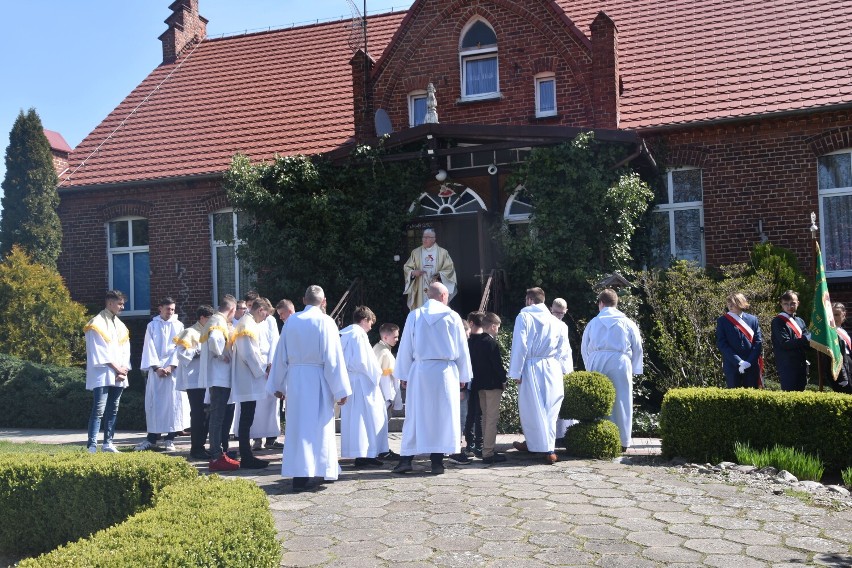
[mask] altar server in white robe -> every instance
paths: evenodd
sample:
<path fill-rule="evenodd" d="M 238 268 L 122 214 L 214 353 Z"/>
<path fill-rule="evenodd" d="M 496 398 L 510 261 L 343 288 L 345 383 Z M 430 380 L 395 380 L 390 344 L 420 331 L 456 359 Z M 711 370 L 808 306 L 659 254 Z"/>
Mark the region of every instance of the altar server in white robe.
<path fill-rule="evenodd" d="M 265 320 L 272 308 L 264 299 L 258 298 L 253 301 L 249 312 L 241 318 L 234 330 L 231 339 L 231 366 L 232 382 L 230 402 L 240 404 L 240 417 L 238 423 L 238 431 L 241 469 L 261 469 L 268 465 L 267 461 L 258 459 L 253 455 L 250 432 L 255 416 L 257 401 L 267 397 L 266 389 L 267 371 L 267 356 L 260 351 L 261 336 L 267 333 Z"/>
<path fill-rule="evenodd" d="M 200 337 L 201 349 L 199 367 L 202 383 L 208 390 L 210 399 L 209 414 L 209 450 L 211 457 L 209 464 L 210 471 L 231 471 L 239 469 L 239 463 L 226 455 L 224 449 L 233 415 L 233 405 L 229 404 L 231 386 L 230 347 L 231 325 L 236 309 L 236 299 L 227 293 L 222 299 L 216 313 L 208 321 Z"/>
<path fill-rule="evenodd" d="M 623 449 L 629 448 L 632 440 L 633 386 L 632 379 L 634 375 L 643 374 L 643 350 L 641 336 L 638 326 L 617 308 L 618 296 L 613 289 L 605 289 L 598 296 L 599 314 L 588 323 L 583 334 L 581 351 L 586 370 L 603 373 L 613 382 L 616 392 L 615 404 L 610 419 L 618 426 Z"/>
<path fill-rule="evenodd" d="M 93 391 L 93 403 L 88 426 L 87 451 L 94 454 L 97 450 L 96 440 L 103 419 L 104 423 L 104 435 L 102 451 L 116 454 L 118 450 L 112 443 L 120 398 L 128 383 L 127 375 L 130 369 L 130 349 L 128 328 L 116 317 L 123 310 L 126 298 L 122 292 L 117 290 L 111 290 L 106 293 L 104 310 L 90 320 L 84 328 L 87 360 L 86 369 L 86 389 Z"/>
<path fill-rule="evenodd" d="M 261 450 L 264 445 L 268 449 L 280 449 L 284 447 L 276 440 L 280 433 L 280 416 L 278 408 L 279 400 L 272 395 L 266 393 L 264 387 L 264 395 L 256 400 L 255 412 L 250 431 L 250 437 L 254 442 L 252 450 Z M 279 337 L 279 333 L 277 323 L 271 314 L 273 310 L 271 303 L 265 298 L 256 298 L 265 302 L 265 308 L 268 314 L 264 321 L 258 323 L 258 342 L 261 355 L 264 361 L 264 366 L 267 372 L 271 367 L 271 363 Z M 232 431 L 239 439 L 238 426 L 242 410 L 242 403 L 236 405 Z"/>
<path fill-rule="evenodd" d="M 338 328 L 333 319 L 324 313 L 326 302 L 323 288 L 313 285 L 307 288 L 304 299 L 305 309 L 289 317 L 282 331 L 267 385 L 267 391 L 286 399 L 285 416 L 285 433 L 281 476 L 293 478 L 293 489 L 298 492 L 313 488 L 309 482 L 314 476 L 336 481 L 339 474 L 334 418 L 334 402 L 344 405 L 352 392 L 344 361 Z"/>
<path fill-rule="evenodd" d="M 444 284 L 433 282 L 427 289 L 427 300 L 423 306 L 410 312 L 404 326 L 393 374 L 407 384 L 406 414 L 403 425 L 401 453 L 400 461 L 393 471 L 399 473 L 411 472 L 413 457 L 418 454 L 430 453 L 432 474 L 444 473 L 443 454 L 459 454 L 461 435 L 459 389 L 471 380 L 472 374 L 466 334 L 461 317 L 447 306 L 449 294 Z"/>
<path fill-rule="evenodd" d="M 508 376 L 518 382 L 518 402 L 521 425 L 525 438 L 525 442 L 514 442 L 513 446 L 520 451 L 544 453 L 545 463 L 554 464 L 558 459 L 555 453 L 556 424 L 564 393 L 564 377 L 570 357 L 567 331 L 563 323 L 552 314 L 545 304 L 545 292 L 540 288 L 536 287 L 526 290 L 526 307 L 522 309 L 515 321 L 514 327 L 509 371 Z"/>
<path fill-rule="evenodd" d="M 178 365 L 174 340 L 184 327 L 175 313 L 175 302 L 170 296 L 160 301 L 158 308 L 159 312 L 147 326 L 143 347 L 141 362 L 141 368 L 148 371 L 145 392 L 145 405 L 147 438 L 135 447 L 136 452 L 156 448 L 161 432 L 166 434 L 164 449 L 168 451 L 175 451 L 174 439 L 177 432 L 182 431 L 184 427 L 184 395 L 176 386 L 175 370 Z"/>
<path fill-rule="evenodd" d="M 387 411 L 379 383 L 381 376 L 381 369 L 370 345 L 367 333 L 372 327 L 376 319 L 375 314 L 367 306 L 357 306 L 353 314 L 353 324 L 341 331 L 341 341 L 344 358 L 352 389 L 352 393 L 346 405 L 341 408 L 341 456 L 345 458 L 355 458 L 355 467 L 384 465 L 376 456 L 388 451 L 387 422 Z"/>
<path fill-rule="evenodd" d="M 197 322 L 177 335 L 174 340 L 178 365 L 175 371 L 177 389 L 186 393 L 190 412 L 191 441 L 190 456 L 195 459 L 209 460 L 211 456 L 205 447 L 208 430 L 208 421 L 204 406 L 206 391 L 201 381 L 200 373 L 201 333 L 210 317 L 215 313 L 211 305 L 200 305 L 196 312 Z"/>

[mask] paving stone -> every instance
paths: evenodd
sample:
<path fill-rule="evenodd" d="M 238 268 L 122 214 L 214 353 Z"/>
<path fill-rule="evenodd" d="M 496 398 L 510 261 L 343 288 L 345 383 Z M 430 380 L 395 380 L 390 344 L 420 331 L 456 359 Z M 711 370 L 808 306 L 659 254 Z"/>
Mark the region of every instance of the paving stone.
<path fill-rule="evenodd" d="M 516 541 L 492 542 L 485 542 L 478 550 L 479 553 L 488 557 L 499 558 L 513 557 L 518 558 L 529 558 L 538 552 L 538 547 L 525 543 Z"/>
<path fill-rule="evenodd" d="M 509 527 L 520 524 L 521 520 L 510 516 L 504 516 L 491 515 L 483 517 L 477 518 L 473 520 L 474 523 L 483 527 Z"/>
<path fill-rule="evenodd" d="M 583 545 L 583 549 L 590 552 L 602 555 L 620 555 L 638 557 L 642 548 L 635 544 L 622 541 L 622 542 L 598 540 L 593 540 L 589 539 Z"/>
<path fill-rule="evenodd" d="M 573 549 L 559 549 L 552 551 L 541 551 L 533 557 L 546 564 L 561 566 L 576 566 L 589 565 L 593 564 L 595 560 L 595 556 L 591 554 Z M 517 566 L 524 566 L 523 562 Z"/>
<path fill-rule="evenodd" d="M 781 544 L 782 540 L 780 535 L 770 533 L 765 531 L 757 530 L 728 530 L 724 531 L 724 538 L 728 540 L 748 545 L 776 545 Z"/>
<path fill-rule="evenodd" d="M 658 512 L 653 514 L 653 518 L 666 523 L 703 523 L 705 519 L 704 516 L 686 512 L 672 512 L 667 511 L 663 512 Z"/>
<path fill-rule="evenodd" d="M 667 565 L 677 562 L 699 562 L 702 556 L 700 553 L 679 547 L 656 546 L 652 546 L 642 550 L 642 557 L 659 562 L 663 562 Z"/>
<path fill-rule="evenodd" d="M 552 566 L 539 560 L 525 557 L 521 557 L 519 558 L 501 558 L 488 563 L 488 568 L 544 568 Z"/>
<path fill-rule="evenodd" d="M 738 554 L 744 549 L 741 544 L 724 540 L 719 538 L 694 538 L 686 540 L 683 544 L 684 547 L 706 554 Z"/>
<path fill-rule="evenodd" d="M 534 533 L 529 536 L 528 542 L 539 547 L 551 549 L 576 548 L 581 548 L 581 541 L 574 537 L 566 533 L 544 533 L 540 534 Z M 507 540 L 511 539 L 507 536 Z"/>
<path fill-rule="evenodd" d="M 709 525 L 725 529 L 756 530 L 760 529 L 762 524 L 758 521 L 732 516 L 712 516 L 705 519 L 705 523 Z"/>
<path fill-rule="evenodd" d="M 579 537 L 600 540 L 622 540 L 628 533 L 628 531 L 616 527 L 605 525 L 586 525 L 584 526 L 579 526 L 574 529 L 572 534 Z"/>
<path fill-rule="evenodd" d="M 846 544 L 842 544 L 835 541 L 817 537 L 799 536 L 791 536 L 784 539 L 787 546 L 808 551 L 822 553 L 849 553 L 849 546 Z"/>
<path fill-rule="evenodd" d="M 503 527 L 495 528 L 479 530 L 473 533 L 474 536 L 483 540 L 484 541 L 496 541 L 501 542 L 507 540 L 519 540 L 525 537 L 527 533 L 518 529 Z M 564 538 L 571 538 L 569 537 L 563 537 Z"/>
<path fill-rule="evenodd" d="M 745 554 L 753 558 L 766 561 L 771 563 L 774 568 L 781 562 L 803 564 L 807 563 L 808 555 L 803 552 L 775 546 L 756 545 L 752 546 L 747 546 L 745 550 Z"/>
<path fill-rule="evenodd" d="M 618 555 L 603 555 L 597 563 L 597 565 L 603 568 L 656 568 L 657 564 L 655 561 L 639 558 L 633 555 L 626 556 Z"/>
<path fill-rule="evenodd" d="M 535 534 L 540 533 L 547 533 L 551 532 L 560 533 L 566 533 L 571 529 L 571 525 L 555 520 L 528 520 L 518 526 L 518 528 Z"/>
<path fill-rule="evenodd" d="M 638 531 L 629 533 L 626 537 L 629 541 L 648 547 L 679 547 L 686 539 L 661 531 Z"/>
<path fill-rule="evenodd" d="M 616 497 L 608 498 L 600 497 L 592 499 L 591 504 L 607 508 L 622 508 L 631 506 L 635 503 L 631 499 Z"/>
<path fill-rule="evenodd" d="M 421 545 L 411 545 L 403 547 L 396 547 L 382 552 L 378 554 L 379 557 L 392 562 L 421 561 L 428 559 L 432 554 L 431 548 Z"/>
<path fill-rule="evenodd" d="M 762 527 L 765 531 L 785 536 L 806 536 L 815 537 L 819 536 L 820 532 L 818 528 L 809 526 L 795 522 L 765 522 Z"/>
<path fill-rule="evenodd" d="M 723 534 L 722 529 L 698 524 L 673 524 L 668 526 L 668 531 L 673 534 L 688 538 L 699 538 L 715 539 L 722 538 Z"/>
<path fill-rule="evenodd" d="M 634 519 L 649 518 L 652 516 L 652 512 L 644 509 L 640 509 L 636 507 L 632 504 L 622 508 L 611 508 L 602 512 L 603 515 L 618 519 Z"/>
<path fill-rule="evenodd" d="M 329 548 L 333 542 L 330 538 L 319 536 L 315 536 L 311 537 L 307 536 L 298 536 L 284 540 L 282 546 L 285 550 L 294 551 L 306 551 Z"/>
<path fill-rule="evenodd" d="M 706 556 L 703 561 L 705 565 L 717 568 L 768 568 L 767 563 L 740 555 L 711 555 Z"/>
<path fill-rule="evenodd" d="M 662 522 L 650 519 L 644 519 L 624 518 L 615 520 L 615 526 L 622 528 L 631 532 L 635 532 L 646 531 L 650 532 L 655 531 L 665 531 L 667 525 Z"/>
<path fill-rule="evenodd" d="M 290 567 L 301 567 L 322 565 L 328 563 L 331 557 L 328 552 L 321 550 L 306 551 L 285 552 L 282 556 L 280 565 Z"/>

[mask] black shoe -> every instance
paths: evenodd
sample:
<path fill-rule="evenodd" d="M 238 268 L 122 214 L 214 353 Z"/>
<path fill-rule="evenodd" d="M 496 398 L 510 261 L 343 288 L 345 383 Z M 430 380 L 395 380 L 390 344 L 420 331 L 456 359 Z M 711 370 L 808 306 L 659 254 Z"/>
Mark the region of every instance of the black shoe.
<path fill-rule="evenodd" d="M 483 455 L 482 447 L 474 447 L 473 451 L 473 455 L 477 458 L 478 458 L 482 459 Z"/>
<path fill-rule="evenodd" d="M 271 443 L 268 442 L 264 444 L 264 448 L 267 449 L 283 449 L 283 444 L 281 443 L 276 440 Z"/>
<path fill-rule="evenodd" d="M 384 465 L 385 463 L 375 458 L 366 458 L 360 457 L 354 459 L 354 467 L 379 467 Z"/>
<path fill-rule="evenodd" d="M 234 450 L 235 451 L 225 451 L 224 453 L 230 458 L 234 460 L 238 460 L 239 458 L 239 452 Z"/>
<path fill-rule="evenodd" d="M 401 458 L 399 462 L 392 471 L 394 473 L 400 474 L 413 471 L 413 468 L 411 459 Z"/>
<path fill-rule="evenodd" d="M 212 455 L 205 448 L 200 450 L 192 450 L 190 453 L 190 457 L 194 459 L 204 460 L 208 460 L 208 461 L 212 459 Z"/>
<path fill-rule="evenodd" d="M 390 460 L 398 460 L 401 456 L 393 451 L 392 450 L 388 450 L 389 451 L 381 453 L 377 456 L 379 459 Z"/>
<path fill-rule="evenodd" d="M 441 462 L 432 462 L 431 467 L 431 473 L 435 475 L 439 475 L 444 474 L 445 468 L 442 461 Z"/>
<path fill-rule="evenodd" d="M 460 453 L 448 456 L 451 461 L 457 464 L 463 465 L 467 465 L 471 463 L 471 459 L 461 451 Z"/>
<path fill-rule="evenodd" d="M 471 445 L 466 445 L 466 446 L 462 448 L 460 453 L 461 453 L 467 456 L 470 456 L 474 454 L 474 447 Z"/>
<path fill-rule="evenodd" d="M 485 464 L 490 464 L 506 462 L 507 460 L 506 456 L 502 454 L 495 453 L 490 456 L 482 458 L 482 462 Z"/>
<path fill-rule="evenodd" d="M 292 483 L 292 487 L 293 491 L 297 493 L 300 492 L 308 490 L 308 485 L 309 477 L 294 477 Z"/>
<path fill-rule="evenodd" d="M 240 469 L 261 469 L 265 468 L 269 465 L 268 461 L 257 458 L 253 456 L 251 457 L 245 458 L 240 461 Z"/>

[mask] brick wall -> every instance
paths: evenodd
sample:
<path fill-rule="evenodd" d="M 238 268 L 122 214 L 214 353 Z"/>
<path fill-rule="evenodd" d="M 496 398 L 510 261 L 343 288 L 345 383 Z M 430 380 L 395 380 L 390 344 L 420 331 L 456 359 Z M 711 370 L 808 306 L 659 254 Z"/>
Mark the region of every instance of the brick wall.
<path fill-rule="evenodd" d="M 503 124 L 553 124 L 595 127 L 596 102 L 592 94 L 592 59 L 590 42 L 547 3 L 527 2 L 520 0 L 447 0 L 442 2 L 428 2 L 415 7 L 398 32 L 394 43 L 373 72 L 373 106 L 387 111 L 396 130 L 407 128 L 409 123 L 408 94 L 415 90 L 424 90 L 430 81 L 435 85 L 439 120 L 448 123 Z M 498 46 L 499 89 L 502 99 L 461 103 L 461 82 L 459 52 L 460 39 L 466 25 L 477 16 L 485 19 L 495 30 Z M 544 71 L 555 72 L 558 116 L 539 119 L 535 117 L 534 75 Z M 365 131 L 372 132 L 370 123 Z"/>
<path fill-rule="evenodd" d="M 91 191 L 73 189 L 60 191 L 61 202 L 59 210 L 63 231 L 63 250 L 57 264 L 75 300 L 98 309 L 103 304 L 103 295 L 109 284 L 106 222 L 125 215 L 145 217 L 149 223 L 150 280 L 152 313 L 156 313 L 156 303 L 166 295 L 174 297 L 182 321 L 192 324 L 197 305 L 212 303 L 211 254 L 209 240 L 209 213 L 228 206 L 224 193 L 217 182 L 188 182 L 131 186 Z"/>
<path fill-rule="evenodd" d="M 716 265 L 747 261 L 750 250 L 760 239 L 757 229 L 759 220 L 763 220 L 763 230 L 771 243 L 790 249 L 796 254 L 803 269 L 810 273 L 813 260 L 809 225 L 811 212 L 819 213 L 817 181 L 817 157 L 827 152 L 852 147 L 852 111 L 836 111 L 770 119 L 750 120 L 698 127 L 690 127 L 646 136 L 661 162 L 667 166 L 696 166 L 702 168 L 705 239 L 707 265 Z M 837 301 L 852 302 L 852 287 L 849 283 L 829 282 Z"/>

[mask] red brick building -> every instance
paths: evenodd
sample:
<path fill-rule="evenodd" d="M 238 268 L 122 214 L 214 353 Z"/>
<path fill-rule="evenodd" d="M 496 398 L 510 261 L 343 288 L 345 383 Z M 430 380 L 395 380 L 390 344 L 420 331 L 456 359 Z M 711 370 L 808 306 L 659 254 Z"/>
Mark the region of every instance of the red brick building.
<path fill-rule="evenodd" d="M 70 154 L 59 189 L 65 241 L 59 267 L 75 299 L 98 306 L 107 287 L 129 291 L 128 315 L 148 316 L 158 297 L 173 294 L 183 315 L 227 292 L 243 293 L 249 284 L 230 243 L 238 222 L 221 189 L 222 175 L 236 151 L 261 161 L 277 154 L 344 154 L 353 143 L 388 131 L 390 146 L 423 139 L 435 173 L 447 177 L 424 184 L 417 226 L 437 225 L 440 242 L 461 266 L 460 297 L 477 298 L 481 275 L 496 263 L 485 226 L 499 219 L 522 223 L 530 212 L 506 177 L 530 147 L 572 139 L 579 131 L 594 130 L 597 138 L 628 145 L 636 162 L 661 165 L 670 193 L 657 208 L 659 253 L 711 265 L 744 261 L 753 244 L 763 239 L 794 250 L 805 267 L 812 261 L 808 214 L 816 211 L 831 289 L 837 299 L 852 302 L 852 43 L 848 38 L 852 9 L 837 2 L 777 0 L 767 2 L 563 0 L 416 0 L 407 12 L 367 17 L 366 50 L 360 29 L 347 20 L 209 40 L 197 0 L 174 0 L 162 36 L 163 62 Z M 425 123 L 428 84 L 434 85 L 439 123 Z"/>

